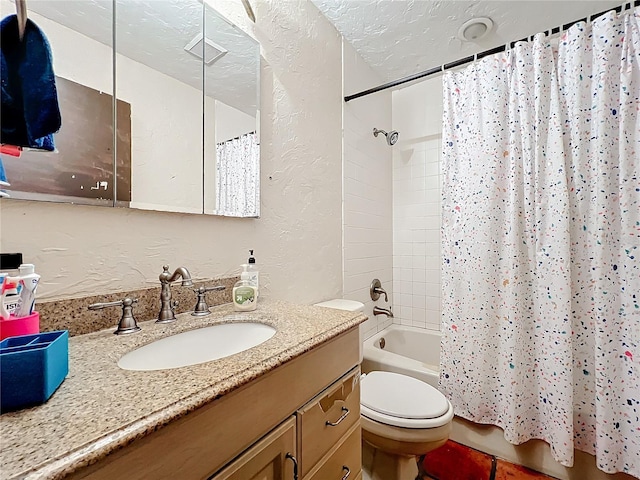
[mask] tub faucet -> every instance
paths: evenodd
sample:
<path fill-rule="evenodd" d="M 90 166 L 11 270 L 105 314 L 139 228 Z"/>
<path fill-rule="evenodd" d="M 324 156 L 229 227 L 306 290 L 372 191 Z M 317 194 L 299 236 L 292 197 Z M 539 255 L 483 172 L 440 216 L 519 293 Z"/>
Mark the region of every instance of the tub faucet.
<path fill-rule="evenodd" d="M 387 309 L 376 306 L 374 306 L 373 310 L 373 314 L 376 316 L 382 314 L 383 314 L 390 318 L 394 318 L 394 316 L 391 310 L 391 308 Z"/>
<path fill-rule="evenodd" d="M 180 278 L 182 278 L 181 286 L 192 286 L 193 284 L 189 271 L 184 267 L 178 267 L 173 274 L 169 274 L 169 265 L 163 265 L 163 271 L 159 277 L 161 285 L 161 308 L 156 323 L 170 323 L 176 321 L 175 313 L 175 309 L 177 302 L 172 302 L 172 296 L 170 284 Z"/>

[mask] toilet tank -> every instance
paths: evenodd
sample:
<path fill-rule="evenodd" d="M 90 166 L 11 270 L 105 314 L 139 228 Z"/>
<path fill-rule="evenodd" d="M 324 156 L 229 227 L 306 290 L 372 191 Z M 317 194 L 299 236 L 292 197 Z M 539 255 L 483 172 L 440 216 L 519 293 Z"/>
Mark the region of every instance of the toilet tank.
<path fill-rule="evenodd" d="M 315 306 L 319 306 L 329 308 L 354 312 L 364 312 L 364 304 L 358 301 L 351 300 L 345 299 L 333 299 L 327 301 L 315 304 Z M 361 365 L 363 359 L 363 336 L 364 334 L 362 325 L 360 325 L 359 330 L 360 335 L 359 352 L 359 360 Z"/>
<path fill-rule="evenodd" d="M 364 309 L 364 305 L 360 302 L 351 300 L 343 299 L 334 299 L 315 304 L 315 306 L 319 306 L 323 307 L 355 312 L 362 312 Z"/>

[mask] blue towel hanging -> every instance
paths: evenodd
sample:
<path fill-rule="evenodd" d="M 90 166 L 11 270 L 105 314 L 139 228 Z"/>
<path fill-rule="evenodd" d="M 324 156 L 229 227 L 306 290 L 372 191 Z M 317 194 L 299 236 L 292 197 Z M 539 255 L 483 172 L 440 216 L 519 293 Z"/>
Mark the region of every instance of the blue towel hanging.
<path fill-rule="evenodd" d="M 0 157 L 0 189 L 5 186 L 9 186 L 8 179 L 7 179 L 2 159 L 1 155 Z"/>
<path fill-rule="evenodd" d="M 52 135 L 60 129 L 61 121 L 50 48 L 46 37 L 33 21 L 27 20 L 23 40 L 19 40 L 17 15 L 11 15 L 0 21 L 1 103 L 1 143 L 52 151 L 56 149 Z"/>

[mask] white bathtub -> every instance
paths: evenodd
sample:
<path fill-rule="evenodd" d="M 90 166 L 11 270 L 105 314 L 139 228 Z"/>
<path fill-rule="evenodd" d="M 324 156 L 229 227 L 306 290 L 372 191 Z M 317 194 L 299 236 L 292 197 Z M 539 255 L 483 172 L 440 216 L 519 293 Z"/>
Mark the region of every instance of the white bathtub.
<path fill-rule="evenodd" d="M 440 332 L 414 327 L 391 325 L 364 342 L 363 347 L 363 353 L 362 372 L 367 373 L 374 370 L 390 371 L 403 374 L 417 378 L 437 388 L 439 379 L 439 370 L 440 343 L 441 337 Z M 384 339 L 384 348 L 381 348 L 381 339 Z"/>

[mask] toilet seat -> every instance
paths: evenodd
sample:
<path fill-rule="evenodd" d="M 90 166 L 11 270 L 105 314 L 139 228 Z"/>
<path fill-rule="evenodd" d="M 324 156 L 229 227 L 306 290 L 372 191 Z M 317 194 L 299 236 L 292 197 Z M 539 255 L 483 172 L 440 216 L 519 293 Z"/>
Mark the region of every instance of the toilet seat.
<path fill-rule="evenodd" d="M 379 371 L 374 371 L 361 378 L 361 414 L 370 419 L 378 422 L 397 427 L 421 429 L 438 427 L 447 424 L 453 417 L 453 408 L 445 397 L 436 389 L 426 383 L 412 377 L 391 372 Z"/>

